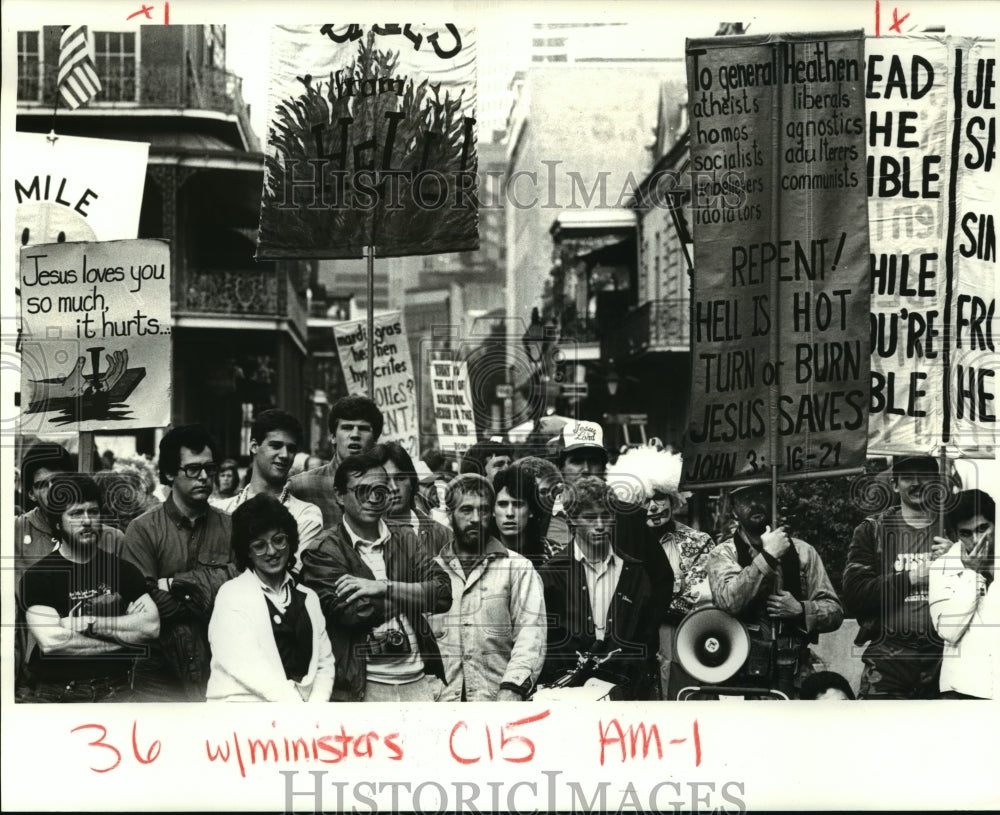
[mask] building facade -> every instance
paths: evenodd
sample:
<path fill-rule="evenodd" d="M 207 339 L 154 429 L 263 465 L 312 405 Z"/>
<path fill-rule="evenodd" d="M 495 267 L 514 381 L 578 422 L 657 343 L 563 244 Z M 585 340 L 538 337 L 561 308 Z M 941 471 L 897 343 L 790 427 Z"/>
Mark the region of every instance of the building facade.
<path fill-rule="evenodd" d="M 173 424 L 203 422 L 218 439 L 226 456 L 247 453 L 248 418 L 261 409 L 280 406 L 305 420 L 306 401 L 302 383 L 306 349 L 306 291 L 315 271 L 312 264 L 297 261 L 255 262 L 254 255 L 263 177 L 264 156 L 251 129 L 239 78 L 225 69 L 225 26 L 202 25 L 149 26 L 104 32 L 98 24 L 89 30 L 102 91 L 83 108 L 53 112 L 57 96 L 60 25 L 18 32 L 18 91 L 16 129 L 44 134 L 53 129 L 65 135 L 150 143 L 138 238 L 162 238 L 170 244 L 173 375 L 171 402 Z M 135 435 L 138 452 L 154 453 L 155 428 Z"/>

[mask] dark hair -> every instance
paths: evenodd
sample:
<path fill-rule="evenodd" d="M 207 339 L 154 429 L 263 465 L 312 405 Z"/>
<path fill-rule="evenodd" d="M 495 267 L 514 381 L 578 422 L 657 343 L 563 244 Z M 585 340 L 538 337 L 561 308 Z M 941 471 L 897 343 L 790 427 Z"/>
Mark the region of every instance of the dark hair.
<path fill-rule="evenodd" d="M 498 456 L 513 457 L 513 448 L 509 445 L 501 442 L 490 440 L 484 440 L 472 445 L 463 455 L 461 465 L 461 474 L 472 473 L 484 475 L 486 470 L 486 464 L 490 458 Z"/>
<path fill-rule="evenodd" d="M 384 457 L 383 464 L 387 461 L 391 462 L 397 466 L 402 474 L 406 475 L 410 485 L 410 504 L 409 509 L 414 509 L 416 497 L 419 493 L 419 481 L 412 458 L 402 445 L 394 441 L 390 441 L 379 445 L 384 451 Z"/>
<path fill-rule="evenodd" d="M 238 462 L 234 459 L 230 458 L 225 458 L 219 465 L 215 478 L 213 479 L 216 490 L 220 489 L 219 481 L 219 477 L 224 471 L 232 471 L 236 477 L 236 484 L 233 486 L 238 488 L 240 479 Z"/>
<path fill-rule="evenodd" d="M 463 473 L 450 481 L 446 489 L 446 505 L 449 512 L 453 512 L 463 496 L 467 493 L 473 493 L 485 497 L 492 508 L 495 501 L 495 494 L 493 488 L 485 477 L 474 473 Z"/>
<path fill-rule="evenodd" d="M 989 494 L 979 489 L 970 489 L 959 493 L 956 505 L 948 511 L 946 518 L 946 528 L 952 532 L 956 531 L 959 522 L 970 519 L 981 513 L 990 523 L 995 523 L 995 502 Z"/>
<path fill-rule="evenodd" d="M 362 420 L 370 423 L 373 430 L 373 439 L 377 441 L 381 435 L 384 424 L 383 414 L 373 400 L 365 396 L 352 394 L 339 399 L 332 405 L 328 419 L 328 425 L 331 435 L 336 432 L 338 420 L 343 419 Z"/>
<path fill-rule="evenodd" d="M 528 469 L 511 466 L 500 470 L 494 477 L 492 488 L 498 499 L 501 490 L 506 489 L 512 498 L 525 502 L 528 507 L 529 515 L 526 527 L 519 537 L 519 553 L 534 560 L 544 557 L 543 531 L 548 525 L 549 518 L 540 501 L 539 489 L 534 477 Z M 497 539 L 502 540 L 494 515 L 491 524 L 491 532 Z"/>
<path fill-rule="evenodd" d="M 819 671 L 810 675 L 803 680 L 799 696 L 803 700 L 816 700 L 819 695 L 831 689 L 837 689 L 843 692 L 848 700 L 855 700 L 856 697 L 847 679 L 839 673 L 831 671 Z"/>
<path fill-rule="evenodd" d="M 334 478 L 334 490 L 339 493 L 346 493 L 348 480 L 352 476 L 359 477 L 374 469 L 381 468 L 386 459 L 384 451 L 384 445 L 376 445 L 372 450 L 345 458 L 338 466 Z"/>
<path fill-rule="evenodd" d="M 182 446 L 195 453 L 199 453 L 208 447 L 214 459 L 218 458 L 218 448 L 215 440 L 212 436 L 203 426 L 196 424 L 178 426 L 171 429 L 164 435 L 159 444 L 158 468 L 160 479 L 162 484 L 169 486 L 171 482 L 166 476 L 175 476 L 180 467 L 180 452 Z"/>
<path fill-rule="evenodd" d="M 103 497 L 100 487 L 90 475 L 70 472 L 61 472 L 53 476 L 50 482 L 47 505 L 44 511 L 51 527 L 55 530 L 61 530 L 61 517 L 71 505 L 92 501 L 97 503 L 99 511 L 103 514 L 104 510 Z"/>
<path fill-rule="evenodd" d="M 592 506 L 614 512 L 615 508 L 615 494 L 613 489 L 606 481 L 596 476 L 583 476 L 564 486 L 562 497 L 565 512 L 571 519 L 584 506 Z"/>
<path fill-rule="evenodd" d="M 541 508 L 541 517 L 540 536 L 546 536 L 550 525 L 555 502 L 563 481 L 563 475 L 557 466 L 549 460 L 541 457 L 533 456 L 526 456 L 514 462 L 511 467 L 528 473 L 535 479 L 536 487 L 536 496 Z"/>
<path fill-rule="evenodd" d="M 441 450 L 437 448 L 431 448 L 423 452 L 422 459 L 432 472 L 439 470 L 445 465 L 445 456 Z"/>
<path fill-rule="evenodd" d="M 21 471 L 23 488 L 25 492 L 32 489 L 35 476 L 40 469 L 47 469 L 54 472 L 69 472 L 75 470 L 75 465 L 72 457 L 59 443 L 37 442 L 29 447 L 24 453 L 22 458 Z"/>
<path fill-rule="evenodd" d="M 144 512 L 146 507 L 146 494 L 140 474 L 132 470 L 124 471 L 103 470 L 93 474 L 93 479 L 101 491 L 101 503 L 104 509 L 107 523 L 123 531 L 127 526 L 128 522 Z"/>
<path fill-rule="evenodd" d="M 251 566 L 249 551 L 250 543 L 261 534 L 276 529 L 289 537 L 289 555 L 288 568 L 291 569 L 296 560 L 295 556 L 299 543 L 299 535 L 296 521 L 286 507 L 272 495 L 261 493 L 248 500 L 236 508 L 232 515 L 231 545 L 236 566 L 243 571 Z"/>
<path fill-rule="evenodd" d="M 296 417 L 286 411 L 278 409 L 270 409 L 261 412 L 255 418 L 251 427 L 250 438 L 259 444 L 263 442 L 268 433 L 278 430 L 287 432 L 293 439 L 297 446 L 301 444 L 303 433 L 302 425 Z"/>

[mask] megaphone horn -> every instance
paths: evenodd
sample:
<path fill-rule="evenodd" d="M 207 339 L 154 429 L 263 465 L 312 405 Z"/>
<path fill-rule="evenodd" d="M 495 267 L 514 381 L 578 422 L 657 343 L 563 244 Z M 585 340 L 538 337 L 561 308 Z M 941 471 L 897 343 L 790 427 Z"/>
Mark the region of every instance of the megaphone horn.
<path fill-rule="evenodd" d="M 688 614 L 679 625 L 676 634 L 675 654 L 680 665 L 687 673 L 700 682 L 714 684 L 725 682 L 739 671 L 749 655 L 750 645 L 749 635 L 740 621 L 720 609 L 710 607 L 697 610 Z"/>

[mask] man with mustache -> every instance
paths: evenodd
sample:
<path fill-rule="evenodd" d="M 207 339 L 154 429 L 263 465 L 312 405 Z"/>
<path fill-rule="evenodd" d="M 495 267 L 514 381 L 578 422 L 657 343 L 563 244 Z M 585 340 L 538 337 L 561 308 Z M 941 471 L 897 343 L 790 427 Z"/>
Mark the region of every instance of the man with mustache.
<path fill-rule="evenodd" d="M 938 697 L 943 642 L 932 625 L 928 597 L 930 563 L 947 547 L 934 544 L 935 515 L 928 506 L 928 491 L 941 483 L 937 463 L 933 456 L 894 456 L 891 483 L 901 503 L 879 515 L 867 518 L 854 529 L 843 577 L 843 587 L 847 609 L 857 617 L 860 627 L 855 645 L 869 643 L 864 653 L 859 699 L 930 699 Z"/>
<path fill-rule="evenodd" d="M 743 622 L 751 638 L 750 656 L 730 684 L 760 686 L 781 691 L 790 697 L 796 696 L 802 680 L 812 672 L 809 644 L 818 640 L 818 634 L 838 630 L 843 618 L 843 608 L 817 551 L 806 542 L 792 538 L 784 526 L 771 529 L 771 488 L 766 485 L 752 485 L 732 491 L 733 512 L 737 525 L 732 537 L 719 544 L 709 553 L 707 567 L 709 584 L 714 605 Z"/>
<path fill-rule="evenodd" d="M 467 473 L 457 477 L 448 486 L 446 501 L 452 517 L 453 538 L 435 559 L 450 577 L 453 603 L 448 613 L 432 615 L 431 622 L 441 651 L 446 683 L 437 701 L 522 701 L 529 696 L 539 675 L 545 658 L 546 616 L 541 579 L 529 559 L 509 549 L 489 531 L 496 496 L 487 479 L 477 474 Z"/>
<path fill-rule="evenodd" d="M 139 570 L 98 546 L 102 534 L 100 489 L 91 477 L 82 474 L 54 473 L 45 510 L 53 532 L 54 549 L 25 572 L 19 594 L 26 623 L 38 645 L 30 657 L 30 678 L 26 687 L 19 688 L 19 700 L 37 702 L 132 702 L 135 662 L 143 657 L 145 645 L 158 637 L 160 624 L 157 610 Z"/>
<path fill-rule="evenodd" d="M 270 409 L 261 412 L 253 422 L 250 435 L 250 452 L 252 459 L 251 477 L 248 485 L 231 498 L 214 502 L 214 506 L 229 515 L 250 498 L 262 493 L 271 495 L 279 500 L 295 519 L 299 535 L 299 553 L 309 548 L 323 530 L 322 512 L 317 506 L 297 498 L 290 493 L 288 476 L 293 461 L 301 443 L 302 426 L 294 416 L 282 410 Z"/>

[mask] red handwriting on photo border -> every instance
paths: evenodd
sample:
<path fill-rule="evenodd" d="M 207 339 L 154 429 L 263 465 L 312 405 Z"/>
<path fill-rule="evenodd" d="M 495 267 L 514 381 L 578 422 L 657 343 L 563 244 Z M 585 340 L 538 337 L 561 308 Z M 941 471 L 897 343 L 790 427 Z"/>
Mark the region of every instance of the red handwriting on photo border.
<path fill-rule="evenodd" d="M 92 729 L 100 731 L 100 735 L 88 744 L 88 746 L 102 748 L 111 751 L 115 756 L 114 764 L 101 768 L 92 766 L 88 769 L 96 773 L 106 773 L 118 767 L 122 760 L 122 753 L 117 747 L 105 741 L 108 734 L 107 728 L 97 723 L 86 723 L 78 726 L 70 730 L 71 734 L 84 729 Z M 141 765 L 147 765 L 156 761 L 160 754 L 162 746 L 160 740 L 154 740 L 150 745 L 144 757 L 139 749 L 137 733 L 137 721 L 133 720 L 131 744 L 134 757 Z"/>
<path fill-rule="evenodd" d="M 636 726 L 629 724 L 623 726 L 617 718 L 613 718 L 606 725 L 602 719 L 598 723 L 600 746 L 600 765 L 605 765 L 606 747 L 617 746 L 620 750 L 620 762 L 625 764 L 626 760 L 652 758 L 663 759 L 664 753 L 658 725 L 641 722 Z M 700 766 L 702 759 L 702 748 L 698 720 L 694 718 L 692 726 L 692 741 L 695 757 L 694 766 Z M 672 738 L 667 741 L 668 746 L 686 743 L 688 738 Z M 655 748 L 655 756 L 651 755 L 651 748 Z"/>
<path fill-rule="evenodd" d="M 140 15 L 144 15 L 145 19 L 149 20 L 153 19 L 150 13 L 155 10 L 155 6 L 148 6 L 143 2 L 141 8 L 137 11 L 129 15 L 126 19 L 128 21 Z M 164 2 L 164 24 L 169 26 L 169 2 Z"/>
<path fill-rule="evenodd" d="M 525 736 L 518 734 L 509 734 L 509 730 L 542 720 L 550 715 L 551 710 L 546 710 L 541 713 L 501 725 L 500 730 L 500 739 L 499 758 L 510 763 L 522 763 L 529 762 L 534 758 L 536 750 L 534 742 Z M 469 757 L 465 755 L 460 755 L 456 750 L 456 735 L 460 730 L 469 731 L 468 724 L 463 720 L 459 720 L 450 731 L 448 742 L 451 757 L 460 764 L 468 765 L 479 762 L 484 756 Z M 494 760 L 493 736 L 489 725 L 484 726 L 487 756 L 490 761 Z M 505 755 L 505 751 L 509 745 L 518 744 L 526 748 L 526 753 L 518 755 Z"/>
<path fill-rule="evenodd" d="M 898 7 L 893 7 L 892 15 L 893 21 L 888 30 L 901 34 L 903 33 L 901 29 L 901 24 L 910 17 L 910 13 L 906 13 L 902 17 L 898 17 L 899 11 Z M 881 36 L 880 26 L 881 28 L 881 15 L 880 0 L 876 0 L 875 5 L 875 37 Z"/>

